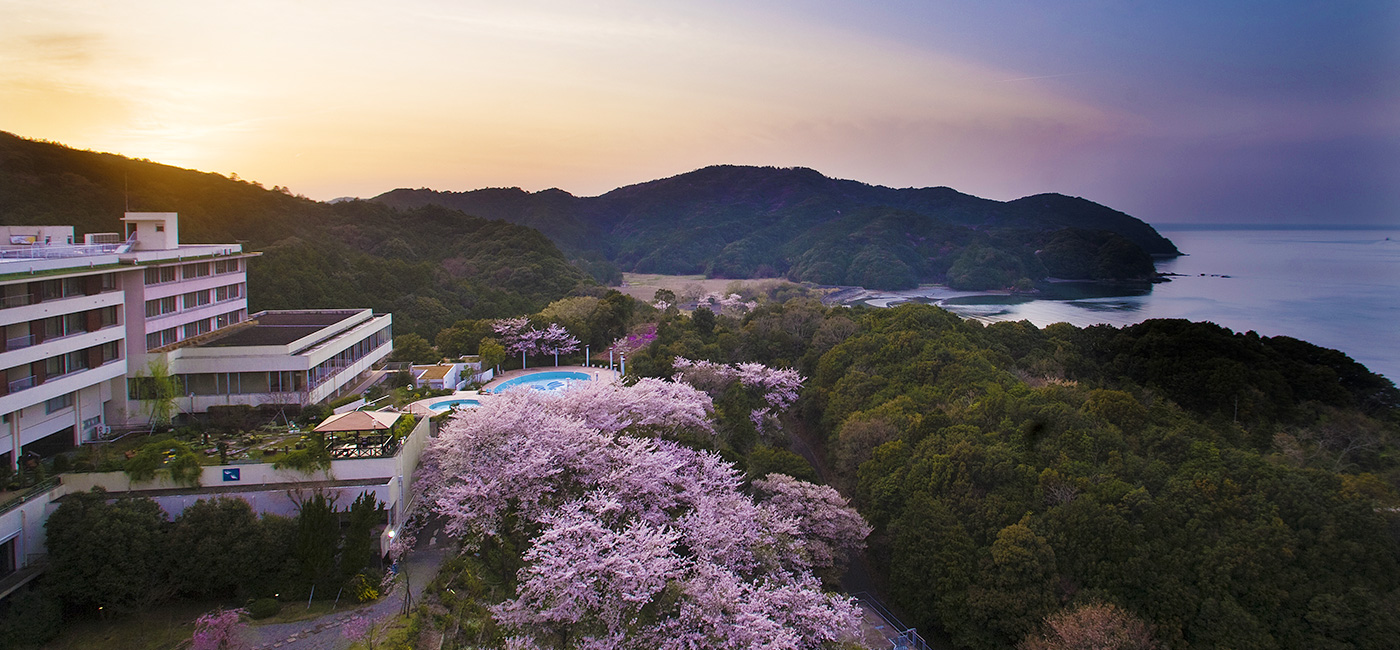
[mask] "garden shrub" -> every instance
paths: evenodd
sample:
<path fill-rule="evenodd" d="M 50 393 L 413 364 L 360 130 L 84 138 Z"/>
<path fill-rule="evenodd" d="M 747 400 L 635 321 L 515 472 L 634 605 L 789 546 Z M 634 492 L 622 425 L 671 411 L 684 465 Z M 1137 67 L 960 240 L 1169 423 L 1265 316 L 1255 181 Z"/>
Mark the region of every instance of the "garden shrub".
<path fill-rule="evenodd" d="M 282 605 L 276 598 L 267 597 L 254 600 L 245 608 L 252 619 L 262 619 L 271 617 L 279 613 Z"/>
<path fill-rule="evenodd" d="M 198 487 L 201 470 L 199 455 L 187 445 L 168 436 L 163 436 L 152 440 L 141 446 L 136 453 L 125 465 L 125 471 L 134 482 L 151 481 L 160 470 L 166 472 L 174 482 Z"/>
<path fill-rule="evenodd" d="M 15 647 L 38 646 L 56 638 L 62 630 L 62 607 L 58 600 L 48 595 L 44 591 L 35 589 L 21 592 L 10 597 L 0 614 L 0 647 L 10 648 Z"/>

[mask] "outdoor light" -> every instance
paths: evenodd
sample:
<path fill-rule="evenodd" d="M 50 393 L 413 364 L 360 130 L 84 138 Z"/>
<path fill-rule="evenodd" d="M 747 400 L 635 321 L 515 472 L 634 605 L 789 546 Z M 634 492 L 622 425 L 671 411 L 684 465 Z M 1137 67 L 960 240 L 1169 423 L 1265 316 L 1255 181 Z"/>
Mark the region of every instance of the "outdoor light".
<path fill-rule="evenodd" d="M 390 529 L 387 534 L 391 539 L 395 537 L 396 534 L 394 529 Z"/>

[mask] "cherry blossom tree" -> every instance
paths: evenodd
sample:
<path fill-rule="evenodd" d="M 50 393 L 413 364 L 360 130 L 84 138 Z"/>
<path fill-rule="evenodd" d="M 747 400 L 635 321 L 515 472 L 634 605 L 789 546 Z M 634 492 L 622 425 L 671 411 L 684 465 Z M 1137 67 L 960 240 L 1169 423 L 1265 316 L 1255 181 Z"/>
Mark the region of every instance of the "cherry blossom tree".
<path fill-rule="evenodd" d="M 234 609 L 226 610 L 221 609 L 200 616 L 195 622 L 195 627 L 192 639 L 192 650 L 245 650 L 252 647 L 245 637 L 246 625 L 241 618 L 247 611 L 242 609 Z"/>
<path fill-rule="evenodd" d="M 861 516 L 848 506 L 847 500 L 831 487 L 812 484 L 784 474 L 769 474 L 766 478 L 753 481 L 753 489 L 762 496 L 761 505 L 778 516 L 789 518 L 797 522 L 798 533 L 805 541 L 805 547 L 814 566 L 838 566 L 846 555 L 861 548 L 872 529 Z"/>
<path fill-rule="evenodd" d="M 761 503 L 742 491 L 741 472 L 715 454 L 654 437 L 678 430 L 712 432 L 710 397 L 690 385 L 644 379 L 635 386 L 587 382 L 562 393 L 511 391 L 476 410 L 456 416 L 426 449 L 418 488 L 423 502 L 445 518 L 447 530 L 467 542 L 508 532 L 527 536 L 515 597 L 492 608 L 494 618 L 513 634 L 507 648 L 822 648 L 857 626 L 858 616 L 852 600 L 824 592 L 811 570 L 831 566 L 842 552 L 859 548 L 869 527 L 834 492 L 775 474 L 766 479 Z"/>
<path fill-rule="evenodd" d="M 676 357 L 673 363 L 676 373 L 674 378 L 678 381 L 684 381 L 714 396 L 721 394 L 736 381 L 758 392 L 765 406 L 751 410 L 750 419 L 759 431 L 770 431 L 779 428 L 777 416 L 795 403 L 804 379 L 796 370 L 771 368 L 760 363 L 744 363 L 732 365 Z"/>
<path fill-rule="evenodd" d="M 758 303 L 752 300 L 746 301 L 737 293 L 726 294 L 718 292 L 711 292 L 697 298 L 697 307 L 704 306 L 709 307 L 714 313 L 736 316 L 741 315 L 756 308 Z"/>
<path fill-rule="evenodd" d="M 581 344 L 579 340 L 573 336 L 561 325 L 557 323 L 551 323 L 547 329 L 540 334 L 538 345 L 540 351 L 553 354 L 558 367 L 558 357 L 561 353 L 566 354 L 577 351 Z"/>
<path fill-rule="evenodd" d="M 525 366 L 525 360 L 528 355 L 540 352 L 540 343 L 543 333 L 533 328 L 526 317 L 513 318 L 497 320 L 492 325 L 492 329 L 501 339 L 502 344 L 508 352 L 522 354 L 522 370 Z"/>

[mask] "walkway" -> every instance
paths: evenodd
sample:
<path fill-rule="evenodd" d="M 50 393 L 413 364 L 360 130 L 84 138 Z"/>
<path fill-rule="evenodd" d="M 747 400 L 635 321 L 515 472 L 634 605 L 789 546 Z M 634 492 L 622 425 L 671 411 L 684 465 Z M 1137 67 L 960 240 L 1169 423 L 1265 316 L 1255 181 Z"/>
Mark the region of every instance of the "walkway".
<path fill-rule="evenodd" d="M 394 584 L 393 590 L 374 603 L 354 609 L 337 612 L 314 619 L 290 623 L 262 625 L 250 628 L 249 640 L 253 648 L 260 650 L 346 650 L 352 642 L 341 632 L 343 624 L 357 615 L 363 615 L 377 622 L 401 614 L 404 602 L 404 587 L 402 579 Z M 440 566 L 455 551 L 454 541 L 439 532 L 428 537 L 407 553 L 402 565 L 407 576 L 412 602 L 418 603 L 425 587 L 436 575 Z"/>

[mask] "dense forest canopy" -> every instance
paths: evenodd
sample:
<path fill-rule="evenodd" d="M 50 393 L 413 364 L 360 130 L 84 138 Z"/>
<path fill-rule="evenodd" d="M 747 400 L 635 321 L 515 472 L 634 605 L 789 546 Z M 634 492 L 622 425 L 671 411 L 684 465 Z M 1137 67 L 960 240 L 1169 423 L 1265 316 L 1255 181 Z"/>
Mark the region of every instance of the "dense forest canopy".
<path fill-rule="evenodd" d="M 896 609 L 923 630 L 944 630 L 959 648 L 1003 648 L 1040 633 L 1043 620 L 1110 608 L 1146 622 L 1165 648 L 1382 648 L 1400 637 L 1400 473 L 1396 455 L 1400 397 L 1392 383 L 1338 352 L 1293 339 L 1235 332 L 1210 324 L 1158 319 L 1123 328 L 1005 323 L 983 326 L 932 306 L 906 305 L 891 309 L 826 308 L 811 300 L 762 305 L 744 316 L 699 320 L 674 313 L 662 319 L 655 342 L 630 362 L 637 373 L 669 377 L 676 357 L 755 361 L 798 368 L 809 377 L 798 421 L 824 449 L 829 480 L 845 490 L 874 527 L 869 554 Z"/>
<path fill-rule="evenodd" d="M 621 188 L 597 197 L 575 197 L 556 189 L 531 194 L 515 188 L 452 192 L 398 189 L 373 200 L 400 207 L 435 204 L 538 228 L 570 254 L 594 260 L 604 258 L 626 271 L 736 278 L 785 276 L 792 280 L 883 289 L 910 288 L 922 282 L 939 282 L 966 289 L 1025 288 L 1046 277 L 1101 280 L 1146 279 L 1154 274 L 1151 255 L 1178 255 L 1177 248 L 1148 225 L 1132 217 L 1084 199 L 1046 193 L 1005 203 L 978 198 L 948 188 L 896 189 L 828 178 L 810 169 L 715 166 L 668 178 Z"/>

